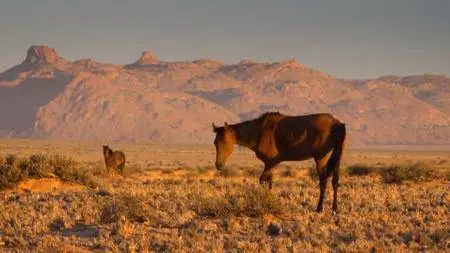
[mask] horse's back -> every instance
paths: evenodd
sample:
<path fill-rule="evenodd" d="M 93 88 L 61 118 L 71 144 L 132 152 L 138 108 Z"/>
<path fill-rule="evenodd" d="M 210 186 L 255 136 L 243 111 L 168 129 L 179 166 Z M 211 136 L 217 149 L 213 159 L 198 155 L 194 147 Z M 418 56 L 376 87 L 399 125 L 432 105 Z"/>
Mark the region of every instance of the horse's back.
<path fill-rule="evenodd" d="M 115 159 L 118 163 L 122 163 L 125 162 L 126 158 L 124 152 L 120 151 L 114 151 L 113 156 L 114 154 Z"/>
<path fill-rule="evenodd" d="M 322 113 L 320 114 L 313 114 L 297 116 L 288 116 L 280 120 L 277 125 L 275 131 L 277 149 L 292 159 L 312 157 L 319 153 L 327 152 L 329 149 L 330 136 L 332 133 L 334 126 L 341 123 L 329 113 Z"/>
<path fill-rule="evenodd" d="M 278 127 L 286 130 L 284 131 L 290 131 L 295 134 L 301 133 L 301 135 L 304 131 L 308 131 L 310 135 L 311 134 L 319 136 L 327 134 L 332 129 L 334 125 L 341 122 L 328 113 L 323 113 L 319 114 L 313 114 L 298 116 L 288 116 L 283 119 L 279 121 Z"/>

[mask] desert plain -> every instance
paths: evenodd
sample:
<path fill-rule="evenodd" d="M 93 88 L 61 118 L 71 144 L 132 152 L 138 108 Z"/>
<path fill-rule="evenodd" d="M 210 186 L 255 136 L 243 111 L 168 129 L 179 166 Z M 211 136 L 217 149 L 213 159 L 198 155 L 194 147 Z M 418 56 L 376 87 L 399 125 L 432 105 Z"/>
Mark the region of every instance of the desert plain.
<path fill-rule="evenodd" d="M 382 146 L 360 149 L 347 147 L 343 157 L 339 195 L 339 213 L 331 212 L 332 189 L 329 183 L 324 211 L 320 213 L 315 212 L 319 189 L 313 161 L 285 162 L 277 167 L 272 191 L 258 184 L 258 179 L 263 167 L 251 151 L 236 147 L 224 170 L 218 171 L 214 168 L 215 152 L 214 145 L 168 145 L 109 143 L 111 147 L 126 152 L 127 162 L 123 174 L 105 171 L 101 142 L 18 139 L 5 139 L 0 141 L 1 166 L 0 183 L 0 251 L 5 252 L 403 252 L 444 252 L 450 249 L 450 149 L 445 146 Z"/>

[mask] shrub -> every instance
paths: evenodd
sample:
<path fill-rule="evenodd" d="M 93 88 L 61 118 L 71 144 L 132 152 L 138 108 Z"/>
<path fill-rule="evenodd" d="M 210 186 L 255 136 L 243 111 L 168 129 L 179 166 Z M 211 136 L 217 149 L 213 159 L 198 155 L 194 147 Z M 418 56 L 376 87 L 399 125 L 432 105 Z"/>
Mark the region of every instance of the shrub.
<path fill-rule="evenodd" d="M 132 221 L 143 222 L 146 220 L 146 213 L 141 203 L 142 203 L 141 199 L 130 195 L 121 195 L 116 197 L 111 201 L 103 206 L 100 216 L 100 222 L 105 223 L 118 222 L 123 216 L 128 220 Z"/>
<path fill-rule="evenodd" d="M 97 187 L 98 183 L 90 170 L 81 168 L 77 162 L 69 157 L 58 155 L 52 155 L 48 156 L 39 154 L 30 156 L 28 159 L 19 159 L 13 155 L 9 155 L 6 159 L 6 164 L 1 165 L 0 171 L 0 189 L 11 188 L 17 185 L 22 180 L 29 178 L 57 177 L 64 181 L 76 182 L 91 187 Z"/>
<path fill-rule="evenodd" d="M 6 164 L 0 164 L 0 190 L 11 188 L 15 187 L 22 179 L 22 174 L 20 168 Z"/>
<path fill-rule="evenodd" d="M 27 172 L 29 177 L 34 178 L 40 178 L 45 177 L 50 173 L 51 173 L 53 169 L 51 165 L 50 160 L 47 156 L 38 154 L 40 155 L 33 155 L 29 157 L 28 161 L 26 161 L 22 162 L 20 166 L 21 166 L 22 170 Z"/>
<path fill-rule="evenodd" d="M 195 192 L 190 194 L 192 210 L 201 216 L 217 217 L 226 216 L 238 216 L 259 217 L 265 214 L 271 213 L 274 214 L 281 214 L 283 206 L 280 199 L 276 195 L 266 188 L 258 186 L 244 186 L 234 193 L 227 191 L 225 194 L 216 196 L 210 196 L 206 197 L 202 192 Z"/>
<path fill-rule="evenodd" d="M 13 166 L 19 166 L 20 162 L 20 161 L 16 155 L 8 154 L 6 157 L 6 164 Z"/>
<path fill-rule="evenodd" d="M 375 168 L 372 167 L 367 165 L 361 164 L 354 164 L 356 165 L 351 165 L 346 168 L 347 173 L 352 176 L 362 176 L 371 174 L 374 170 L 375 172 Z"/>
<path fill-rule="evenodd" d="M 380 169 L 380 174 L 382 178 L 383 182 L 390 184 L 400 184 L 406 181 L 415 181 L 413 182 L 425 181 L 436 178 L 436 171 L 432 168 L 428 166 L 421 163 L 411 165 L 407 166 L 397 165 L 392 165 L 386 168 Z"/>

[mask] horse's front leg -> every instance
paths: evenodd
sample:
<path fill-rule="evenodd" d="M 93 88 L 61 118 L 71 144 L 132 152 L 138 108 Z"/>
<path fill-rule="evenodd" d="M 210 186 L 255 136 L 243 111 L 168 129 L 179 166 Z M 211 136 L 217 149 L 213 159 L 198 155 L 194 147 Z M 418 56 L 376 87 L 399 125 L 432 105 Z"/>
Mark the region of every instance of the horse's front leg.
<path fill-rule="evenodd" d="M 273 171 L 273 170 L 278 163 L 274 162 L 265 162 L 265 166 L 264 170 L 259 179 L 261 185 L 262 184 L 267 184 L 269 187 L 269 189 L 272 189 Z"/>

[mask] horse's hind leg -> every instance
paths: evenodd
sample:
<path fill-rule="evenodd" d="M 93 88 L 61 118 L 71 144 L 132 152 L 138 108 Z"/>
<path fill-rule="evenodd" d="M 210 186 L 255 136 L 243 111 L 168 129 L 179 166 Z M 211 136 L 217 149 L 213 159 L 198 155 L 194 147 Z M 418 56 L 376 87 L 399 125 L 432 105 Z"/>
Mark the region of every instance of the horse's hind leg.
<path fill-rule="evenodd" d="M 338 205 L 337 196 L 339 181 L 339 168 L 335 168 L 333 171 L 332 185 L 333 187 L 333 203 L 332 207 L 333 211 L 337 212 L 338 210 Z"/>
<path fill-rule="evenodd" d="M 320 181 L 319 186 L 320 184 L 320 194 L 318 203 L 316 211 L 319 212 L 323 211 L 323 203 L 325 199 L 327 184 L 328 179 L 329 175 L 328 176 L 325 169 L 326 167 L 327 159 L 325 158 L 321 158 L 319 159 L 315 159 L 316 165 L 316 169 L 319 176 Z"/>
<path fill-rule="evenodd" d="M 124 169 L 125 165 L 125 162 L 121 163 L 118 167 L 121 174 L 123 174 Z"/>

